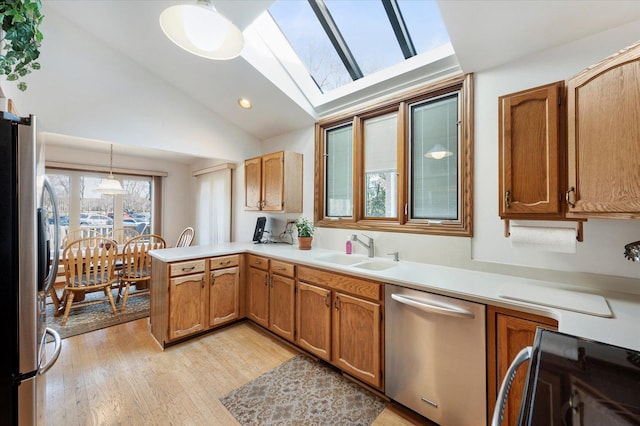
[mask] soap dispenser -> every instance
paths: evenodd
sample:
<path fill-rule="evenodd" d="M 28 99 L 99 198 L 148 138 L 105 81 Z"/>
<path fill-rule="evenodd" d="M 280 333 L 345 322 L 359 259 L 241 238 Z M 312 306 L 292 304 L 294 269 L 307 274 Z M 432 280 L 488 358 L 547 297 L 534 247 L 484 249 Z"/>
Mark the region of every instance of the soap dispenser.
<path fill-rule="evenodd" d="M 346 242 L 346 254 L 352 254 L 352 242 L 349 236 Z"/>

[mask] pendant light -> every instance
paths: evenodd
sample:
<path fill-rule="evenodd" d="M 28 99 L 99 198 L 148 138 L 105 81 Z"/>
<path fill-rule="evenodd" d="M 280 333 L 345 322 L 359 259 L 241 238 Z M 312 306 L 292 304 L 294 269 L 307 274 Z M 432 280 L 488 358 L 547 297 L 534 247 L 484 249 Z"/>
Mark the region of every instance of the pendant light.
<path fill-rule="evenodd" d="M 424 157 L 438 160 L 443 158 L 452 156 L 453 154 L 452 152 L 447 150 L 445 147 L 440 144 L 435 144 L 426 154 L 425 152 Z"/>
<path fill-rule="evenodd" d="M 106 179 L 103 179 L 96 190 L 96 192 L 103 194 L 111 195 L 124 194 L 128 192 L 122 187 L 120 182 L 114 177 L 112 173 L 113 164 L 113 144 L 110 147 L 110 161 L 109 174 Z"/>
<path fill-rule="evenodd" d="M 198 0 L 196 4 L 184 4 L 171 6 L 162 12 L 159 19 L 162 30 L 171 41 L 183 49 L 195 55 L 210 59 L 225 60 L 235 58 L 241 53 L 244 43 L 242 32 L 232 23 L 217 11 L 210 0 Z"/>

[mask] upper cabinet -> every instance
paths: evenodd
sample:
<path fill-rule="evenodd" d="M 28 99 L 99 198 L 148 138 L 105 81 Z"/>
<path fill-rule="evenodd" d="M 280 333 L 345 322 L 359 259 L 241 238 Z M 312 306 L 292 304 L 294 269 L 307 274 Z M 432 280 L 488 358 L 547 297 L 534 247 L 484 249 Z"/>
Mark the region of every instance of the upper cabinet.
<path fill-rule="evenodd" d="M 498 107 L 499 111 L 499 214 L 501 218 L 525 219 L 530 218 L 554 220 L 563 218 L 564 154 L 562 109 L 560 102 L 564 85 L 562 81 L 499 97 Z"/>
<path fill-rule="evenodd" d="M 302 207 L 303 154 L 287 151 L 280 151 L 274 153 L 246 160 L 245 165 L 245 210 L 256 210 L 287 213 L 302 213 Z"/>
<path fill-rule="evenodd" d="M 567 217 L 640 218 L 640 42 L 605 59 L 567 81 L 568 139 L 568 188 L 566 197 L 569 205 Z"/>

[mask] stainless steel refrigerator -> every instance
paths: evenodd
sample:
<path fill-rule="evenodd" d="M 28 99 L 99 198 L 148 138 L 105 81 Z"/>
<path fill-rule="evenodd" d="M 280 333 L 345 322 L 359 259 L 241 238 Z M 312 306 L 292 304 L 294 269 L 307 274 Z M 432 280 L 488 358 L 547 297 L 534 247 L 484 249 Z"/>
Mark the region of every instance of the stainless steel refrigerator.
<path fill-rule="evenodd" d="M 36 141 L 36 116 L 20 117 L 5 112 L 0 114 L 0 286 L 2 290 L 0 294 L 0 336 L 4 348 L 8 348 L 8 362 L 0 363 L 1 374 L 0 395 L 0 424 L 27 426 L 43 423 L 45 395 L 45 373 L 55 362 L 61 350 L 61 339 L 55 331 L 46 327 L 45 307 L 46 295 L 53 284 L 57 270 L 58 248 L 58 215 L 55 198 L 44 174 L 44 147 Z M 47 339 L 53 342 L 47 345 Z"/>

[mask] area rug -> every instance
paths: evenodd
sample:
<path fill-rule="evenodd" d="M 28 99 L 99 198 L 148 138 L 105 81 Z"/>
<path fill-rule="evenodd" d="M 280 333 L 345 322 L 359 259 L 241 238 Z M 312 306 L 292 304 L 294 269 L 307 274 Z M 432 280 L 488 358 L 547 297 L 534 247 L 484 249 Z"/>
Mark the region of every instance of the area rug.
<path fill-rule="evenodd" d="M 327 366 L 302 355 L 297 355 L 291 359 L 235 390 L 223 396 L 219 399 L 241 425 L 370 425 L 385 407 L 386 401 L 345 378 Z"/>
<path fill-rule="evenodd" d="M 149 293 L 145 292 L 131 293 L 128 298 L 126 308 L 124 312 L 120 312 L 121 302 L 115 305 L 119 312 L 113 314 L 110 306 L 103 293 L 93 293 L 86 296 L 86 301 L 90 302 L 94 299 L 104 299 L 104 301 L 80 306 L 72 305 L 66 324 L 62 327 L 61 323 L 63 316 L 55 317 L 54 314 L 55 308 L 53 304 L 46 305 L 46 317 L 47 327 L 53 328 L 60 334 L 61 338 L 65 338 L 135 320 L 149 316 Z"/>

